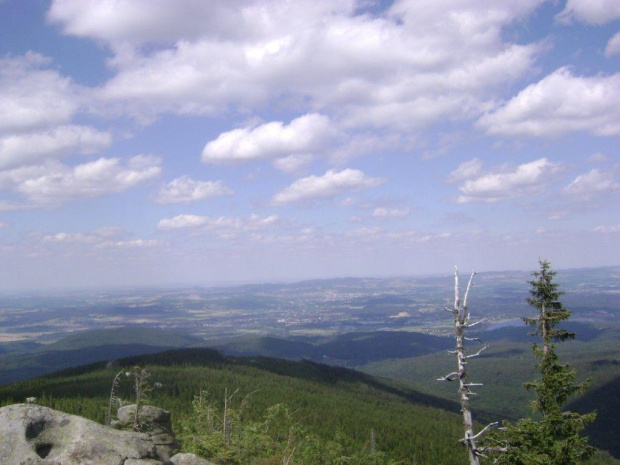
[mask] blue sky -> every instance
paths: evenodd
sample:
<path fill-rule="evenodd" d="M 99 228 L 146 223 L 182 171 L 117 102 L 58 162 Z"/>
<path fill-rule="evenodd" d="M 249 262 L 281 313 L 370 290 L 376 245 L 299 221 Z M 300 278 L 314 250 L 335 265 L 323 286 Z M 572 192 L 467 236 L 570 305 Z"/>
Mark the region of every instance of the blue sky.
<path fill-rule="evenodd" d="M 0 0 L 0 289 L 10 290 L 278 281 L 345 276 L 382 276 L 448 273 L 454 264 L 475 270 L 536 269 L 538 258 L 548 258 L 556 268 L 620 265 L 620 153 L 620 3 L 616 0 L 465 0 L 339 1 L 63 0 L 41 1 Z"/>

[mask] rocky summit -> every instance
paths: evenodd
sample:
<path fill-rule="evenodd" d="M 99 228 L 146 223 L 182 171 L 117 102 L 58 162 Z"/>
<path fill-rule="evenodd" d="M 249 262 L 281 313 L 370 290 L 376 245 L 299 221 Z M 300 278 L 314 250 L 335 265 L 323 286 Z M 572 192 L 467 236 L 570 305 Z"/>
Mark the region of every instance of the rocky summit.
<path fill-rule="evenodd" d="M 158 452 L 156 445 L 148 434 L 116 430 L 78 416 L 71 415 L 38 405 L 30 404 L 17 404 L 0 408 L 0 463 L 4 465 L 72 465 L 76 464 L 93 465 L 209 465 L 210 463 L 191 454 L 177 454 L 171 457 L 162 457 Z"/>

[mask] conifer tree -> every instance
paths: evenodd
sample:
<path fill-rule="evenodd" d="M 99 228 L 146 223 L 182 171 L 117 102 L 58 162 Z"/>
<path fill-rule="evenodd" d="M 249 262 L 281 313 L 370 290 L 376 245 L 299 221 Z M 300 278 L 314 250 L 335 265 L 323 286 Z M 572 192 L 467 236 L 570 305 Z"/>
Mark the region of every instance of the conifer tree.
<path fill-rule="evenodd" d="M 553 281 L 557 272 L 552 271 L 549 262 L 540 260 L 540 271 L 533 273 L 535 279 L 529 281 L 531 297 L 526 301 L 539 312 L 536 317 L 524 318 L 525 323 L 535 328 L 531 335 L 540 337 L 541 345 L 534 343 L 533 352 L 538 361 L 535 366 L 541 378 L 523 385 L 526 389 L 534 391 L 536 397 L 531 406 L 533 412 L 538 412 L 541 420 L 522 419 L 515 425 L 507 424 L 506 435 L 509 446 L 507 452 L 498 458 L 497 463 L 517 465 L 569 465 L 578 464 L 593 456 L 595 449 L 587 444 L 587 439 L 580 434 L 586 425 L 594 421 L 596 413 L 581 414 L 568 411 L 562 411 L 562 407 L 571 395 L 583 392 L 587 389 L 588 382 L 575 383 L 576 372 L 566 364 L 561 364 L 554 343 L 576 338 L 574 334 L 557 327 L 558 324 L 569 319 L 571 312 L 563 306 L 559 299 L 563 293 L 558 290 L 558 284 Z"/>

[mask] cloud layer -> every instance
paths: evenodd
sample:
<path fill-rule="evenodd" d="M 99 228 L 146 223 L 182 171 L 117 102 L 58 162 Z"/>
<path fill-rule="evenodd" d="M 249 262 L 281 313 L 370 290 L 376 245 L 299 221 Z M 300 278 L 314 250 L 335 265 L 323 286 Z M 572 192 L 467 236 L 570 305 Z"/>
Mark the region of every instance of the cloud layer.
<path fill-rule="evenodd" d="M 560 68 L 540 81 L 527 87 L 500 108 L 481 117 L 477 125 L 491 134 L 514 136 L 551 137 L 577 131 L 585 131 L 600 136 L 620 135 L 620 73 L 609 76 L 583 77 L 576 76 L 567 68 Z"/>
<path fill-rule="evenodd" d="M 378 186 L 385 182 L 385 179 L 369 177 L 361 171 L 353 169 L 347 169 L 340 171 L 328 170 L 324 175 L 320 176 L 312 175 L 298 180 L 274 196 L 272 200 L 274 204 L 284 204 L 292 202 L 309 201 L 332 198 L 349 192 Z"/>

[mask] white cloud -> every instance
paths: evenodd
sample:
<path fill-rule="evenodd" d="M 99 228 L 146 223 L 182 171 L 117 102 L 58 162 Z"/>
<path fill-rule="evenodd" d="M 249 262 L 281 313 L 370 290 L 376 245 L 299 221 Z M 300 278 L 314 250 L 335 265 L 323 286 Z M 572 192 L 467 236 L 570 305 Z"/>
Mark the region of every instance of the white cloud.
<path fill-rule="evenodd" d="M 243 20 L 244 11 L 243 7 L 244 3 L 238 0 L 228 0 L 224 2 L 207 2 L 190 0 L 160 1 L 155 4 L 150 0 L 54 0 L 47 15 L 48 21 L 62 25 L 65 34 L 94 38 L 118 47 L 125 45 L 138 46 L 148 43 L 174 43 L 179 40 L 197 38 L 208 33 L 216 37 L 224 36 L 229 39 L 233 35 L 240 36 L 242 32 L 234 27 Z"/>
<path fill-rule="evenodd" d="M 187 214 L 182 214 L 174 217 L 160 220 L 158 226 L 158 230 L 162 231 L 185 230 L 193 231 L 201 233 L 212 233 L 222 239 L 230 239 L 235 238 L 238 234 L 259 231 L 273 226 L 278 223 L 278 217 L 274 215 L 263 217 L 253 214 L 247 219 L 236 217 L 228 217 L 224 216 L 216 217 L 203 216 Z"/>
<path fill-rule="evenodd" d="M 289 125 L 285 125 L 281 122 L 272 122 L 264 124 L 252 129 L 248 128 L 238 129 L 220 134 L 218 138 L 206 144 L 202 153 L 202 162 L 208 162 L 246 161 L 259 159 L 285 157 L 296 154 L 300 155 L 307 152 L 313 152 L 322 149 L 333 136 L 329 118 L 319 114 L 307 114 L 291 121 Z"/>
<path fill-rule="evenodd" d="M 482 166 L 482 161 L 477 158 L 461 163 L 457 168 L 457 169 L 450 173 L 446 179 L 446 181 L 451 183 L 460 181 L 471 178 L 476 176 L 480 173 Z"/>
<path fill-rule="evenodd" d="M 122 192 L 138 184 L 159 176 L 161 170 L 158 158 L 147 156 L 136 156 L 127 161 L 127 166 L 122 166 L 118 158 L 101 158 L 95 161 L 71 167 L 54 162 L 27 170 L 16 170 L 12 173 L 8 172 L 6 178 L 16 182 L 12 189 L 27 197 L 31 202 L 41 205 L 57 205 L 68 199 L 95 197 L 110 193 Z"/>
<path fill-rule="evenodd" d="M 309 176 L 298 180 L 273 197 L 272 202 L 276 204 L 282 204 L 299 201 L 308 201 L 331 198 L 344 194 L 350 191 L 358 190 L 378 186 L 384 183 L 385 179 L 368 177 L 361 171 L 353 169 L 345 169 L 341 171 L 328 170 L 323 176 Z"/>
<path fill-rule="evenodd" d="M 601 152 L 598 152 L 591 155 L 587 158 L 587 161 L 591 163 L 600 163 L 609 161 L 610 157 L 606 154 Z"/>
<path fill-rule="evenodd" d="M 71 233 L 61 232 L 52 234 L 48 234 L 41 237 L 42 243 L 72 246 L 86 245 L 90 245 L 95 249 L 122 249 L 149 248 L 161 246 L 163 242 L 159 240 L 149 239 L 124 239 L 117 237 L 126 235 L 120 228 L 114 227 L 105 227 L 94 230 L 90 233 Z M 116 240 L 111 238 L 117 236 Z"/>
<path fill-rule="evenodd" d="M 620 232 L 620 224 L 618 225 L 601 225 L 596 227 L 592 229 L 592 232 L 605 233 L 616 233 Z"/>
<path fill-rule="evenodd" d="M 610 57 L 615 55 L 620 54 L 620 32 L 614 35 L 608 42 L 606 46 L 605 53 L 605 57 Z"/>
<path fill-rule="evenodd" d="M 222 181 L 199 181 L 193 180 L 188 176 L 184 176 L 175 179 L 161 188 L 155 199 L 156 202 L 161 204 L 184 203 L 188 203 L 220 196 L 229 196 L 234 194 L 233 190 L 225 186 Z"/>
<path fill-rule="evenodd" d="M 542 137 L 553 136 L 576 131 L 585 131 L 600 136 L 620 135 L 620 73 L 609 76 L 582 77 L 574 76 L 568 68 L 560 68 L 537 83 L 530 85 L 503 106 L 479 118 L 478 125 L 489 133 L 514 136 L 531 136 Z"/>
<path fill-rule="evenodd" d="M 543 45 L 507 42 L 501 29 L 533 12 L 545 0 L 471 0 L 397 1 L 380 15 L 358 14 L 359 2 L 322 0 L 303 2 L 272 0 L 261 2 L 204 2 L 189 0 L 150 2 L 146 0 L 113 0 L 96 1 L 54 0 L 47 18 L 61 26 L 65 33 L 91 38 L 110 46 L 116 55 L 110 62 L 117 74 L 100 89 L 99 97 L 103 106 L 107 103 L 136 116 L 149 117 L 165 112 L 216 115 L 228 111 L 253 109 L 285 101 L 317 111 L 333 113 L 336 119 L 352 126 L 377 126 L 404 129 L 430 123 L 446 117 L 456 119 L 479 114 L 489 101 L 509 83 L 528 73 Z"/>
<path fill-rule="evenodd" d="M 148 240 L 142 239 L 132 239 L 134 240 L 108 241 L 104 241 L 98 244 L 96 248 L 105 249 L 138 249 L 159 247 L 163 245 L 163 242 L 159 240 L 149 239 Z"/>
<path fill-rule="evenodd" d="M 100 239 L 96 235 L 79 233 L 71 233 L 59 232 L 61 233 L 50 234 L 43 237 L 43 242 L 56 243 L 79 244 L 92 243 L 96 242 Z"/>
<path fill-rule="evenodd" d="M 520 165 L 514 170 L 485 174 L 475 179 L 466 180 L 459 188 L 462 194 L 457 200 L 458 203 L 481 202 L 493 202 L 512 197 L 517 197 L 525 195 L 533 195 L 539 193 L 550 179 L 550 175 L 559 170 L 559 165 L 550 162 L 545 158 L 528 163 Z"/>
<path fill-rule="evenodd" d="M 380 207 L 375 208 L 372 214 L 373 217 L 382 219 L 393 218 L 401 218 L 409 216 L 411 213 L 411 208 L 397 209 L 391 209 Z"/>
<path fill-rule="evenodd" d="M 589 24 L 596 25 L 604 24 L 610 22 L 620 19 L 620 3 L 616 0 L 568 0 L 564 9 L 561 13 L 555 17 L 560 21 L 566 23 L 570 23 L 575 20 Z"/>
<path fill-rule="evenodd" d="M 595 195 L 614 191 L 618 189 L 620 185 L 615 179 L 613 171 L 606 171 L 602 172 L 598 169 L 592 169 L 587 173 L 577 176 L 569 185 L 565 187 L 564 191 L 569 194 L 578 196 L 586 200 L 591 198 Z"/>
<path fill-rule="evenodd" d="M 77 126 L 62 126 L 43 132 L 25 133 L 0 137 L 0 170 L 36 163 L 51 158 L 56 158 L 77 153 L 82 154 L 88 154 L 95 153 L 108 146 L 111 142 L 111 135 L 105 132 L 101 132 L 89 127 Z"/>
<path fill-rule="evenodd" d="M 311 163 L 314 157 L 310 154 L 296 154 L 294 155 L 290 155 L 286 157 L 275 160 L 273 164 L 278 169 L 286 173 L 297 173 Z"/>
<path fill-rule="evenodd" d="M 28 52 L 24 56 L 0 58 L 0 134 L 11 133 L 34 130 L 39 130 L 67 123 L 79 108 L 80 100 L 78 87 L 69 79 L 62 77 L 57 71 L 44 68 L 50 64 L 50 60 L 36 53 Z"/>

